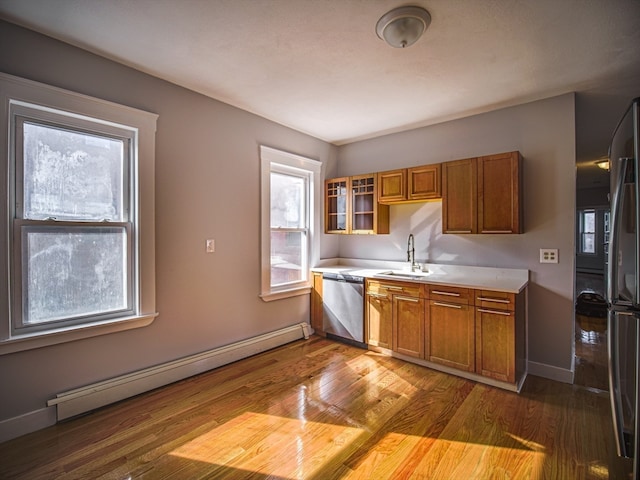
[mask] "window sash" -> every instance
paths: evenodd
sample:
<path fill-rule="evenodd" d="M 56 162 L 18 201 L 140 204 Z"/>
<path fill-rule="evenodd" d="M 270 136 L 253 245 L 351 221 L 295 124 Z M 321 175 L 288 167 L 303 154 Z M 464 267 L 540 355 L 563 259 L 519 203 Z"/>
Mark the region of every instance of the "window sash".
<path fill-rule="evenodd" d="M 12 325 L 14 334 L 22 334 L 40 332 L 57 328 L 74 326 L 82 324 L 97 323 L 135 315 L 137 311 L 138 297 L 135 287 L 136 281 L 134 274 L 135 252 L 133 246 L 133 225 L 129 223 L 83 223 L 46 221 L 14 220 L 14 258 L 12 275 L 13 281 L 13 306 Z M 88 236 L 96 233 L 100 235 L 105 234 L 122 234 L 122 248 L 123 258 L 117 259 L 122 262 L 121 279 L 121 306 L 91 311 L 89 307 L 74 314 L 60 315 L 46 320 L 36 321 L 30 318 L 29 302 L 33 299 L 32 294 L 37 293 L 31 290 L 27 284 L 31 274 L 30 267 L 28 235 L 46 234 L 63 236 L 67 234 Z M 82 290 L 95 286 L 95 277 L 88 278 L 79 285 Z M 98 277 L 100 264 L 83 262 L 83 266 L 89 266 Z M 73 276 L 75 270 L 71 267 L 63 272 L 59 269 L 53 272 Z M 64 280 L 56 284 L 64 291 Z M 62 246 L 66 254 L 72 247 L 66 249 Z"/>

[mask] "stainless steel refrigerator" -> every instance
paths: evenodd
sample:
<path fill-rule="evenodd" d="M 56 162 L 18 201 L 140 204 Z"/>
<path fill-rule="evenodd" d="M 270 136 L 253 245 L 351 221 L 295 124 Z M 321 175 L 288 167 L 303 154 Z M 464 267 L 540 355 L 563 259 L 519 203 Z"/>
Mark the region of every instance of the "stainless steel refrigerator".
<path fill-rule="evenodd" d="M 608 308 L 608 342 L 609 382 L 615 441 L 618 456 L 631 459 L 624 463 L 630 471 L 627 478 L 638 479 L 640 474 L 639 461 L 640 443 L 638 439 L 639 427 L 638 407 L 639 403 L 638 386 L 640 331 L 640 283 L 637 276 L 640 271 L 639 216 L 638 200 L 640 196 L 638 177 L 640 170 L 638 151 L 639 147 L 640 127 L 639 118 L 640 98 L 636 98 L 631 104 L 615 130 L 609 150 L 610 167 L 611 233 L 609 246 L 606 285 Z"/>

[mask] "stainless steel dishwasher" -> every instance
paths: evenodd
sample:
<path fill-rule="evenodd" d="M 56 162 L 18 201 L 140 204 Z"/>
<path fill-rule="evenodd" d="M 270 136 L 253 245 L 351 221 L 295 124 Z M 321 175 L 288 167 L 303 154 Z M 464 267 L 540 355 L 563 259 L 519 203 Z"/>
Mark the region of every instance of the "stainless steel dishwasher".
<path fill-rule="evenodd" d="M 328 338 L 332 338 L 362 347 L 367 347 L 364 343 L 364 299 L 363 295 L 364 289 L 364 277 L 345 273 L 332 273 L 324 272 L 323 277 L 323 329 Z"/>

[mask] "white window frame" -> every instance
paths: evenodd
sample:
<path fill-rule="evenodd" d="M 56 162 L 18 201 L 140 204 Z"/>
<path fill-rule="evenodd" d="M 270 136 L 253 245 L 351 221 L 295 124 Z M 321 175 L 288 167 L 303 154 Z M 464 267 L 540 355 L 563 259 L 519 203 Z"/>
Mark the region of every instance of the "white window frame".
<path fill-rule="evenodd" d="M 149 325 L 157 315 L 155 305 L 154 175 L 155 151 L 155 135 L 157 115 L 5 74 L 0 73 L 0 147 L 7 155 L 0 173 L 0 179 L 7 188 L 7 195 L 0 199 L 0 204 L 5 232 L 0 237 L 0 270 L 5 273 L 0 278 L 0 305 L 3 305 L 0 324 L 0 355 Z M 86 320 L 44 323 L 31 328 L 24 325 L 21 318 L 21 231 L 25 222 L 19 218 L 20 186 L 21 156 L 16 154 L 22 143 L 15 141 L 15 125 L 23 118 L 66 126 L 72 129 L 87 129 L 127 137 L 130 144 L 127 175 L 129 186 L 127 204 L 129 210 L 126 222 L 114 223 L 113 226 L 124 226 L 130 234 L 129 253 L 132 260 L 130 271 L 133 288 L 128 309 L 118 314 L 101 316 L 88 316 Z M 66 222 L 42 221 L 43 228 L 64 226 Z"/>
<path fill-rule="evenodd" d="M 579 254 L 587 256 L 593 256 L 597 255 L 597 247 L 595 243 L 597 240 L 598 220 L 597 213 L 595 209 L 584 209 L 579 211 Z M 585 231 L 585 216 L 588 214 L 592 214 L 594 218 L 594 231 Z M 584 248 L 586 235 L 592 235 L 594 241 L 594 251 L 586 251 Z"/>
<path fill-rule="evenodd" d="M 310 273 L 310 267 L 318 262 L 319 256 L 319 248 L 320 216 L 318 212 L 321 195 L 321 162 L 290 153 L 264 146 L 260 146 L 261 174 L 261 292 L 260 297 L 266 302 L 299 295 L 309 294 L 311 290 Z M 307 245 L 300 248 L 306 248 L 307 252 L 303 262 L 303 280 L 275 287 L 271 286 L 271 229 L 270 212 L 271 196 L 270 181 L 272 172 L 296 174 L 306 179 L 307 191 L 306 213 L 307 223 L 305 227 L 308 239 Z"/>

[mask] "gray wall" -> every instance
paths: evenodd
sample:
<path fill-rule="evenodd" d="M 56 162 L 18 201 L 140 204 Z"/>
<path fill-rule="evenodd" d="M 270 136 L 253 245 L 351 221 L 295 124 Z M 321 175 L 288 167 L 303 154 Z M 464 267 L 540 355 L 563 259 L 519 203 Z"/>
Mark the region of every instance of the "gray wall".
<path fill-rule="evenodd" d="M 311 137 L 99 57 L 4 22 L 0 22 L 0 71 L 138 108 L 159 114 L 156 142 L 156 205 L 157 309 L 161 315 L 149 327 L 28 351 L 0 356 L 0 421 L 43 408 L 56 393 L 268 332 L 309 319 L 309 297 L 305 296 L 267 303 L 259 299 L 260 287 L 259 233 L 260 223 L 259 192 L 259 145 L 263 144 L 320 160 L 335 172 L 336 148 Z M 335 256 L 337 245 L 332 239 L 322 251 L 322 256 Z M 216 254 L 205 254 L 205 238 L 215 238 Z M 0 235 L 7 235 L 3 224 Z"/>
<path fill-rule="evenodd" d="M 413 232 L 416 242 L 416 257 L 419 261 L 481 266 L 524 268 L 530 270 L 529 302 L 529 359 L 535 372 L 570 381 L 573 365 L 574 291 L 575 143 L 575 103 L 573 93 L 562 96 L 423 128 L 339 147 L 339 175 L 351 175 L 440 162 L 508 151 L 519 150 L 524 158 L 524 193 L 525 233 L 520 235 L 443 235 L 441 225 L 441 202 L 391 206 L 391 232 L 388 236 L 340 237 L 339 256 L 405 261 L 408 234 Z M 559 248 L 559 264 L 539 264 L 539 248 Z"/>

